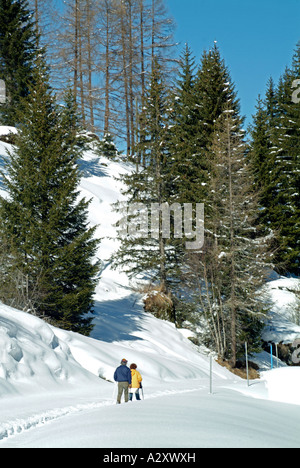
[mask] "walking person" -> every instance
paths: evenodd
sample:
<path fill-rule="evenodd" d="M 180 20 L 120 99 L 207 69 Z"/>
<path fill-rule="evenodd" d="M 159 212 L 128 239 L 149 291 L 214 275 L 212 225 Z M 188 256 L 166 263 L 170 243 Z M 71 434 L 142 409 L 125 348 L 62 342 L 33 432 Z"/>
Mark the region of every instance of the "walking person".
<path fill-rule="evenodd" d="M 128 402 L 129 385 L 131 385 L 131 372 L 129 368 L 127 366 L 127 362 L 129 362 L 125 359 L 122 359 L 121 364 L 115 371 L 114 376 L 114 380 L 118 383 L 118 387 L 117 404 L 121 404 L 121 399 L 124 391 L 124 395 L 125 403 Z"/>
<path fill-rule="evenodd" d="M 133 394 L 135 394 L 136 398 L 136 400 L 141 400 L 139 392 L 139 390 L 141 387 L 142 378 L 141 374 L 137 370 L 137 365 L 133 363 L 130 365 L 131 375 L 132 381 L 129 390 L 129 398 L 131 402 L 133 399 Z"/>

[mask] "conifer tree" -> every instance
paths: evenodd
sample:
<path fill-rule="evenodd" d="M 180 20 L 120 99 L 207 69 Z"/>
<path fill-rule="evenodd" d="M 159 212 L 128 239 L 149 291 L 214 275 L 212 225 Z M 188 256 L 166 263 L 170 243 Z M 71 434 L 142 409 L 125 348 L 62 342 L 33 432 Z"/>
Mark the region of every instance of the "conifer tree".
<path fill-rule="evenodd" d="M 299 238 L 300 230 L 299 221 L 300 217 L 299 182 L 300 165 L 299 156 L 299 104 L 292 102 L 293 82 L 300 78 L 299 59 L 300 46 L 296 51 L 293 61 L 292 67 L 287 69 L 280 79 L 276 90 L 272 80 L 269 82 L 264 105 L 260 104 L 254 119 L 251 135 L 252 139 L 250 153 L 253 165 L 256 169 L 256 182 L 260 188 L 261 193 L 260 202 L 261 207 L 260 216 L 265 225 L 271 227 L 276 235 L 277 250 L 275 264 L 278 271 L 282 271 L 299 274 L 300 250 Z"/>
<path fill-rule="evenodd" d="M 209 169 L 202 145 L 201 132 L 201 123 L 199 110 L 200 106 L 197 100 L 198 94 L 196 93 L 194 67 L 194 60 L 187 45 L 179 61 L 180 67 L 177 80 L 171 96 L 171 106 L 169 114 L 170 123 L 169 140 L 170 152 L 172 155 L 172 161 L 171 168 L 173 181 L 174 200 L 184 203 L 199 202 L 204 199 L 204 187 L 207 183 Z"/>
<path fill-rule="evenodd" d="M 4 80 L 6 84 L 7 98 L 6 103 L 0 106 L 0 119 L 3 124 L 16 126 L 16 113 L 22 102 L 22 98 L 26 97 L 29 92 L 29 86 L 33 79 L 33 73 L 35 65 L 35 61 L 38 53 L 44 53 L 38 47 L 38 36 L 32 16 L 28 4 L 27 0 L 0 0 L 0 79 Z"/>
<path fill-rule="evenodd" d="M 170 123 L 170 151 L 172 155 L 172 172 L 175 182 L 174 189 L 180 202 L 204 202 L 209 192 L 210 174 L 213 161 L 211 160 L 210 149 L 213 134 L 217 120 L 230 101 L 232 110 L 236 115 L 239 111 L 239 104 L 230 75 L 218 48 L 215 42 L 213 48 L 203 53 L 197 73 L 195 75 L 194 59 L 187 45 L 179 61 L 180 66 L 177 79 L 172 96 L 171 111 L 169 115 Z"/>
<path fill-rule="evenodd" d="M 173 98 L 170 116 L 170 151 L 172 155 L 172 162 L 171 169 L 174 183 L 174 190 L 179 201 L 183 203 L 191 202 L 196 203 L 204 202 L 206 211 L 210 209 L 208 202 L 210 187 L 210 176 L 214 162 L 210 150 L 214 131 L 217 120 L 230 103 L 231 111 L 235 116 L 239 114 L 239 104 L 230 75 L 218 48 L 216 42 L 211 50 L 204 52 L 196 75 L 194 75 L 194 62 L 188 46 L 180 60 L 180 68 Z"/>
<path fill-rule="evenodd" d="M 213 48 L 203 54 L 199 70 L 194 81 L 192 105 L 186 114 L 190 117 L 197 113 L 196 138 L 193 134 L 193 127 L 190 135 L 186 134 L 186 142 L 189 138 L 198 145 L 196 152 L 199 164 L 198 177 L 202 188 L 198 187 L 197 196 L 201 193 L 205 204 L 205 244 L 201 250 L 187 253 L 185 268 L 182 268 L 183 287 L 187 288 L 188 293 L 183 293 L 183 297 L 193 298 L 189 305 L 191 312 L 187 320 L 196 322 L 196 327 L 199 327 L 199 321 L 204 319 L 205 336 L 206 344 L 216 350 L 221 358 L 230 359 L 233 368 L 246 339 L 251 350 L 255 350 L 259 344 L 259 334 L 262 326 L 263 308 L 256 300 L 255 294 L 256 288 L 263 283 L 265 265 L 263 252 L 266 243 L 256 217 L 258 211 L 257 198 L 253 192 L 254 178 L 246 159 L 246 145 L 242 129 L 243 119 L 240 115 L 240 105 L 229 72 L 220 55 L 218 47 L 215 43 Z M 257 240 L 261 235 L 261 245 Z M 257 261 L 259 253 L 262 261 Z"/>
<path fill-rule="evenodd" d="M 229 359 L 234 368 L 238 359 L 243 353 L 245 340 L 251 352 L 260 350 L 260 333 L 262 329 L 265 310 L 257 295 L 257 289 L 263 285 L 267 271 L 268 238 L 257 224 L 257 197 L 255 192 L 251 170 L 247 162 L 245 136 L 241 128 L 241 119 L 234 117 L 229 107 L 219 118 L 216 126 L 211 151 L 214 158 L 214 164 L 211 177 L 210 210 L 205 220 L 206 235 L 203 249 L 188 256 L 187 263 L 189 268 L 187 274 L 188 286 L 193 290 L 192 294 L 196 299 L 200 313 L 195 316 L 198 327 L 201 319 L 205 319 L 204 334 L 205 343 L 216 351 L 221 359 Z"/>
<path fill-rule="evenodd" d="M 143 224 L 138 226 L 138 234 L 134 235 L 127 234 L 122 240 L 122 245 L 115 258 L 115 263 L 122 266 L 129 272 L 133 274 L 149 272 L 153 282 L 159 282 L 162 292 L 168 292 L 171 265 L 172 249 L 167 248 L 168 239 L 163 238 L 160 222 L 159 227 L 155 234 L 151 233 L 150 212 L 152 204 L 161 205 L 170 201 L 169 153 L 168 148 L 167 117 L 168 100 L 160 66 L 157 61 L 155 61 L 151 78 L 146 94 L 146 98 L 143 110 L 145 126 L 137 151 L 142 150 L 144 154 L 145 164 L 124 178 L 126 186 L 125 192 L 128 201 L 126 206 L 129 210 L 128 220 L 134 231 L 137 223 Z M 144 215 L 145 223 L 139 223 Z M 141 209 L 137 209 L 137 204 L 141 204 Z M 136 210 L 131 211 L 135 206 Z"/>
<path fill-rule="evenodd" d="M 227 67 L 224 60 L 221 57 L 220 51 L 215 41 L 214 46 L 208 51 L 204 51 L 196 78 L 195 86 L 197 95 L 197 102 L 199 107 L 200 119 L 202 127 L 201 135 L 202 141 L 202 146 L 207 150 L 211 144 L 216 122 L 223 111 L 227 109 L 229 104 L 231 111 L 234 115 L 238 115 L 240 110 L 239 101 Z"/>
<path fill-rule="evenodd" d="M 271 175 L 274 167 L 275 161 L 276 148 L 272 146 L 270 131 L 270 126 L 268 112 L 265 108 L 264 104 L 259 97 L 256 107 L 257 111 L 253 118 L 253 123 L 250 128 L 250 133 L 252 140 L 250 148 L 250 157 L 252 166 L 254 181 L 256 188 L 260 193 L 259 199 L 261 208 L 260 213 L 260 217 L 267 225 L 269 218 L 269 213 L 268 208 L 272 202 L 272 179 Z"/>
<path fill-rule="evenodd" d="M 1 200 L 1 235 L 9 245 L 10 261 L 5 265 L 8 281 L 20 271 L 22 288 L 27 291 L 21 306 L 25 310 L 50 320 L 58 326 L 87 334 L 91 329 L 91 317 L 87 315 L 92 311 L 97 265 L 93 263 L 97 241 L 93 238 L 95 230 L 88 227 L 87 214 L 88 203 L 85 199 L 78 200 L 79 173 L 76 162 L 81 153 L 76 138 L 78 128 L 76 111 L 72 97 L 68 94 L 65 106 L 61 109 L 57 106 L 48 83 L 46 70 L 43 64 L 38 66 L 34 85 L 23 109 L 22 122 L 16 144 L 7 162 L 7 176 L 3 179 L 10 197 Z M 9 303 L 15 295 L 13 291 L 10 297 L 4 297 L 5 302 Z"/>
<path fill-rule="evenodd" d="M 119 153 L 114 142 L 112 135 L 108 133 L 105 133 L 102 139 L 97 146 L 97 153 L 106 157 L 110 159 L 114 159 L 118 158 L 119 154 Z"/>
<path fill-rule="evenodd" d="M 291 69 L 286 71 L 279 83 L 278 90 L 278 99 L 280 115 L 278 129 L 276 129 L 278 145 L 278 150 L 276 157 L 274 171 L 274 186 L 273 209 L 271 213 L 272 219 L 272 223 L 279 233 L 279 250 L 277 260 L 280 267 L 281 262 L 287 272 L 300 274 L 300 192 L 299 188 L 300 184 L 300 117 L 299 112 L 300 104 L 296 103 L 292 101 L 293 81 L 300 78 L 300 43 L 294 55 L 293 63 Z"/>
<path fill-rule="evenodd" d="M 278 117 L 278 111 L 277 90 L 275 84 L 272 78 L 272 77 L 268 80 L 267 87 L 267 88 L 265 100 L 265 105 L 269 127 L 270 129 L 274 128 L 276 124 L 276 120 Z"/>
<path fill-rule="evenodd" d="M 244 348 L 244 342 L 247 341 L 250 351 L 254 351 L 258 345 L 260 336 L 259 332 L 263 327 L 263 317 L 264 309 L 257 296 L 257 291 L 264 283 L 266 275 L 266 261 L 267 241 L 255 225 L 258 209 L 257 198 L 252 186 L 252 175 L 245 158 L 246 146 L 244 140 L 244 133 L 241 129 L 241 121 L 231 116 L 228 108 L 228 113 L 220 119 L 220 125 L 215 134 L 212 150 L 216 160 L 213 177 L 214 190 L 213 195 L 213 204 L 216 208 L 217 214 L 217 222 L 213 220 L 216 227 L 214 235 L 218 247 L 220 296 L 224 312 L 230 324 L 230 330 L 228 352 L 233 368 L 235 365 L 239 354 Z"/>

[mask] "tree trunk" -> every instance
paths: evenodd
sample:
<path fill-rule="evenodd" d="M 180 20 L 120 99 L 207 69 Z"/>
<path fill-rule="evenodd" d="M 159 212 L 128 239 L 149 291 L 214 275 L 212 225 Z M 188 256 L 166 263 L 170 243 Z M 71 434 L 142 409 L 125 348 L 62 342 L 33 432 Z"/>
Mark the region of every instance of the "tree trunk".
<path fill-rule="evenodd" d="M 129 94 L 128 76 L 127 65 L 127 56 L 126 37 L 127 33 L 126 26 L 126 8 L 122 3 L 121 12 L 121 34 L 122 50 L 123 72 L 123 81 L 124 91 L 125 105 L 126 127 L 126 132 L 127 152 L 128 157 L 131 151 L 131 147 L 130 124 L 130 117 Z"/>

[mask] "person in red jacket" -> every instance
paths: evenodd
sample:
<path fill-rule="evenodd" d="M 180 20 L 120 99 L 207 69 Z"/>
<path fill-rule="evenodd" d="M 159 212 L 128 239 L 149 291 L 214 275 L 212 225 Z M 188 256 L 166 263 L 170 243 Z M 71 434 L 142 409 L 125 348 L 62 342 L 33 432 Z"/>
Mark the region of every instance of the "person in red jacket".
<path fill-rule="evenodd" d="M 140 400 L 139 390 L 141 387 L 142 378 L 140 373 L 137 370 L 137 365 L 133 363 L 133 364 L 130 365 L 131 375 L 131 384 L 129 387 L 129 399 L 131 402 L 133 398 L 133 394 L 135 394 L 137 400 Z"/>

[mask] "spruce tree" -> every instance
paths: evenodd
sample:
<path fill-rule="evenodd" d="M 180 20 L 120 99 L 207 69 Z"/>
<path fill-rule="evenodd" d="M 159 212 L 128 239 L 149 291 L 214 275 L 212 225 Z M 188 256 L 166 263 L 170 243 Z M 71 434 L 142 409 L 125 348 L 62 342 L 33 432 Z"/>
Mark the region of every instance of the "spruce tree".
<path fill-rule="evenodd" d="M 98 143 L 96 151 L 101 156 L 103 156 L 109 159 L 114 160 L 118 158 L 120 154 L 118 151 L 113 139 L 112 135 L 111 135 L 107 133 L 103 135 L 103 139 Z"/>
<path fill-rule="evenodd" d="M 277 90 L 274 82 L 272 78 L 272 77 L 268 80 L 265 101 L 264 101 L 270 132 L 276 126 L 276 122 L 278 117 L 278 109 Z"/>
<path fill-rule="evenodd" d="M 276 90 L 272 80 L 269 81 L 264 106 L 260 104 L 254 119 L 251 134 L 251 149 L 250 153 L 253 165 L 256 169 L 256 182 L 260 188 L 260 217 L 265 225 L 272 228 L 276 237 L 277 252 L 274 260 L 277 271 L 299 274 L 300 250 L 300 226 L 299 171 L 300 163 L 299 156 L 299 104 L 293 102 L 292 97 L 294 80 L 300 79 L 299 54 L 300 47 L 296 50 L 291 69 L 287 68 L 281 77 Z"/>
<path fill-rule="evenodd" d="M 203 178 L 198 181 L 203 184 L 202 192 L 205 205 L 205 242 L 203 248 L 195 252 L 187 252 L 185 267 L 182 271 L 183 284 L 187 290 L 182 295 L 189 298 L 191 314 L 188 320 L 195 323 L 197 329 L 201 323 L 201 340 L 205 339 L 205 344 L 215 349 L 221 358 L 230 359 L 234 368 L 246 340 L 251 351 L 258 349 L 264 311 L 262 305 L 257 301 L 256 290 L 264 281 L 265 265 L 264 250 L 266 242 L 257 218 L 258 213 L 257 196 L 252 192 L 258 185 L 247 162 L 247 147 L 242 129 L 243 119 L 240 115 L 239 101 L 228 70 L 216 44 L 211 50 L 203 54 L 199 70 L 196 76 L 193 93 L 198 113 L 197 139 L 198 143 L 198 156 L 201 166 Z"/>
<path fill-rule="evenodd" d="M 32 12 L 30 12 L 27 0 L 0 0 L 0 79 L 5 80 L 7 97 L 5 104 L 0 105 L 0 120 L 2 124 L 15 126 L 18 122 L 16 113 L 22 104 L 22 98 L 28 96 L 29 90 L 29 86 L 33 81 L 35 62 L 37 55 L 44 52 L 38 49 L 38 38 Z"/>
<path fill-rule="evenodd" d="M 239 112 L 239 102 L 228 70 L 215 43 L 212 49 L 203 53 L 197 73 L 195 73 L 194 59 L 187 45 L 179 61 L 179 68 L 175 85 L 171 97 L 172 98 L 169 115 L 170 127 L 169 143 L 172 160 L 171 169 L 174 182 L 173 188 L 179 202 L 192 202 L 197 203 L 206 201 L 210 188 L 210 175 L 213 163 L 210 152 L 212 137 L 217 120 L 230 103 L 232 111 L 236 116 Z"/>
<path fill-rule="evenodd" d="M 234 368 L 239 355 L 244 348 L 244 342 L 247 341 L 249 350 L 256 351 L 260 341 L 260 332 L 263 327 L 264 308 L 257 295 L 257 291 L 264 283 L 267 270 L 266 254 L 267 250 L 267 241 L 259 227 L 255 226 L 258 210 L 257 197 L 253 189 L 252 174 L 245 157 L 246 147 L 244 139 L 245 135 L 241 128 L 241 121 L 231 116 L 229 108 L 227 114 L 219 120 L 220 127 L 216 130 L 212 148 L 215 159 L 214 173 L 212 178 L 214 187 L 213 202 L 217 212 L 217 222 L 213 219 L 215 226 L 214 236 L 218 246 L 219 270 L 217 274 L 219 278 L 220 294 L 223 309 L 230 324 L 229 344 L 227 352 Z"/>
<path fill-rule="evenodd" d="M 97 241 L 93 238 L 95 230 L 88 227 L 87 215 L 88 203 L 85 199 L 78 200 L 79 173 L 76 162 L 82 151 L 77 145 L 78 122 L 73 99 L 68 95 L 65 106 L 61 109 L 56 103 L 48 83 L 45 66 L 38 66 L 35 78 L 35 84 L 30 90 L 30 95 L 24 105 L 20 130 L 14 149 L 7 162 L 7 174 L 4 181 L 9 197 L 1 200 L 1 208 L 2 236 L 10 246 L 10 261 L 5 265 L 8 280 L 19 272 L 23 289 L 27 291 L 21 306 L 25 310 L 50 320 L 60 327 L 88 334 L 91 329 L 91 316 L 96 273 L 98 268 L 93 262 Z M 13 300 L 14 291 L 11 296 L 3 299 L 8 303 Z"/>
<path fill-rule="evenodd" d="M 123 238 L 121 246 L 114 259 L 116 265 L 121 266 L 131 274 L 146 273 L 150 274 L 153 283 L 158 283 L 162 292 L 167 293 L 169 289 L 169 281 L 174 263 L 174 251 L 168 247 L 169 239 L 163 238 L 160 221 L 155 233 L 151 232 L 150 212 L 153 205 L 160 206 L 164 203 L 170 203 L 170 182 L 167 117 L 168 101 L 165 85 L 159 63 L 155 60 L 149 85 L 146 92 L 146 98 L 142 112 L 145 125 L 136 150 L 142 152 L 144 156 L 144 165 L 133 170 L 131 174 L 124 178 L 126 188 L 124 192 L 127 201 L 125 209 L 129 208 L 128 221 L 133 231 L 144 215 L 145 222 L 138 226 L 138 232 L 131 235 L 129 231 Z M 137 204 L 141 205 L 140 210 Z"/>
<path fill-rule="evenodd" d="M 251 141 L 249 155 L 251 162 L 255 186 L 260 193 L 259 199 L 260 205 L 260 218 L 267 226 L 269 219 L 269 211 L 270 203 L 273 203 L 272 198 L 273 187 L 271 174 L 274 168 L 276 149 L 273 145 L 272 142 L 268 112 L 265 108 L 263 101 L 259 97 L 256 109 L 257 109 L 256 113 L 253 117 L 253 122 L 250 128 Z"/>
<path fill-rule="evenodd" d="M 267 271 L 268 237 L 257 223 L 258 208 L 252 173 L 246 157 L 245 135 L 241 128 L 241 119 L 232 116 L 230 107 L 219 118 L 216 124 L 211 150 L 214 161 L 211 177 L 210 210 L 205 220 L 206 235 L 203 249 L 188 256 L 186 278 L 187 282 L 197 306 L 198 313 L 193 315 L 198 329 L 202 323 L 201 338 L 205 344 L 216 351 L 221 359 L 230 360 L 232 367 L 236 366 L 237 359 L 243 355 L 246 340 L 251 353 L 260 350 L 260 336 L 266 311 L 257 294 L 257 290 L 263 285 Z"/>
<path fill-rule="evenodd" d="M 195 69 L 194 60 L 187 44 L 186 47 L 179 61 L 179 69 L 177 79 L 171 95 L 171 105 L 169 115 L 170 124 L 169 139 L 169 146 L 172 156 L 171 169 L 173 180 L 173 195 L 175 200 L 181 203 L 194 203 L 201 202 L 204 198 L 205 191 L 204 188 L 207 184 L 209 171 L 208 158 L 205 157 L 201 131 L 201 115 L 199 111 L 200 105 L 197 100 L 198 96 L 195 84 Z"/>
<path fill-rule="evenodd" d="M 211 145 L 216 123 L 219 117 L 228 107 L 230 102 L 231 113 L 238 115 L 240 111 L 240 107 L 234 85 L 231 79 L 229 71 L 224 61 L 221 57 L 220 51 L 215 41 L 213 48 L 208 51 L 203 52 L 199 69 L 197 73 L 195 86 L 197 95 L 197 101 L 200 113 L 202 146 L 207 150 Z"/>
<path fill-rule="evenodd" d="M 279 231 L 279 250 L 277 258 L 278 264 L 282 264 L 285 271 L 299 275 L 300 271 L 300 163 L 300 117 L 299 112 L 300 104 L 292 101 L 293 83 L 295 79 L 300 79 L 300 44 L 295 53 L 291 69 L 287 69 L 280 82 L 278 88 L 278 98 L 280 115 L 278 129 L 276 129 L 278 145 L 278 150 L 276 157 L 274 171 L 274 195 L 273 200 L 274 206 L 271 214 L 273 227 Z"/>

